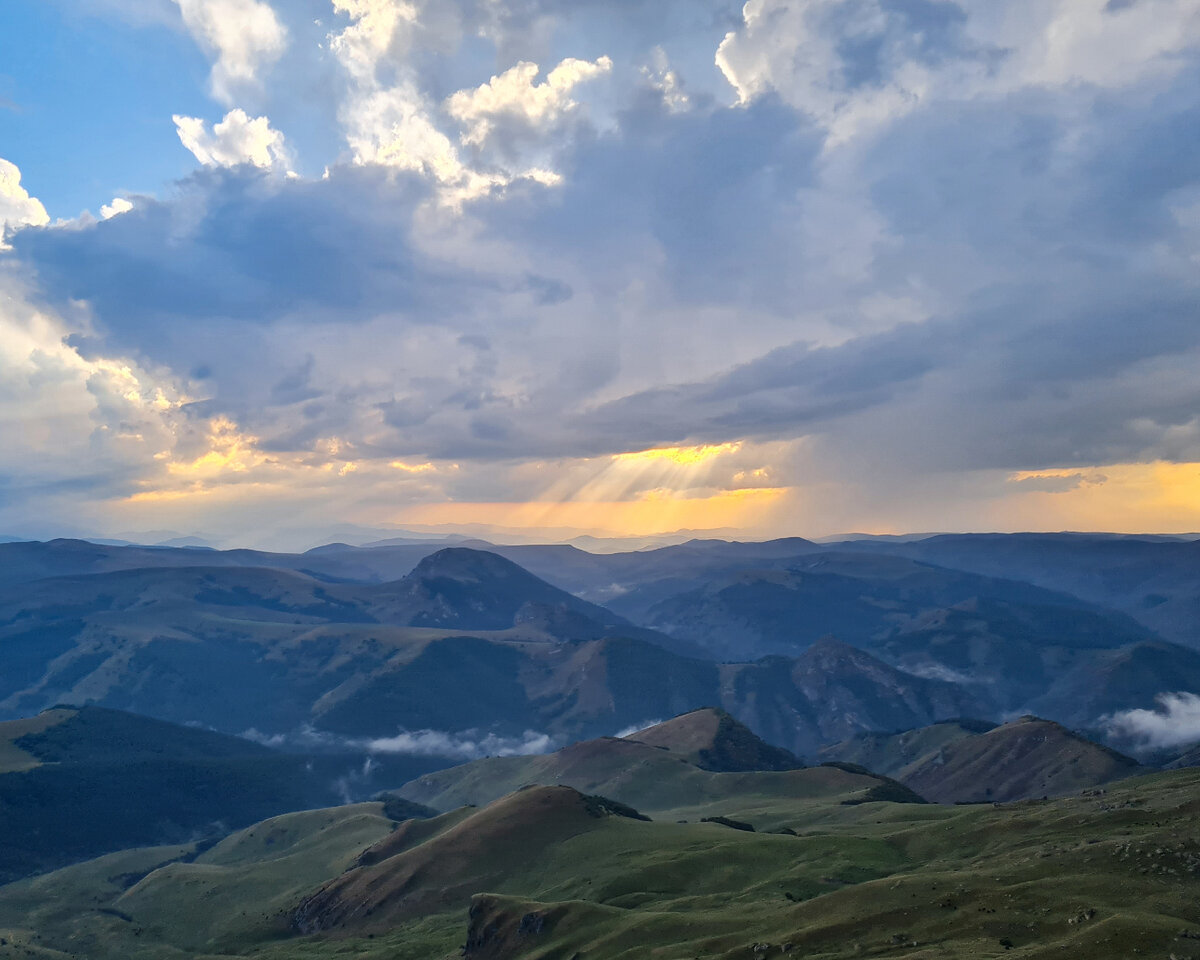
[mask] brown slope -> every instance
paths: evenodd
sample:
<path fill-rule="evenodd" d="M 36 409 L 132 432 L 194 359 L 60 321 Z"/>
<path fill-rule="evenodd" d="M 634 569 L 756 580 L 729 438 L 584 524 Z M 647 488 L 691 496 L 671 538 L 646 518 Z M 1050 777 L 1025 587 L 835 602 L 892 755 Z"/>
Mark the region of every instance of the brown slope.
<path fill-rule="evenodd" d="M 306 933 L 349 928 L 357 932 L 385 928 L 402 919 L 468 903 L 473 892 L 494 888 L 507 876 L 534 868 L 545 850 L 597 827 L 609 816 L 625 816 L 616 805 L 563 786 L 538 786 L 517 791 L 479 810 L 455 812 L 431 821 L 408 821 L 386 838 L 364 852 L 353 869 L 325 885 L 301 904 L 292 919 L 297 929 Z"/>
<path fill-rule="evenodd" d="M 803 764 L 788 751 L 769 745 L 728 713 L 716 708 L 701 708 L 635 733 L 625 738 L 670 751 L 702 769 L 716 772 L 769 771 L 799 769 Z"/>
<path fill-rule="evenodd" d="M 925 798 L 937 802 L 1004 802 L 1067 794 L 1142 772 L 1139 763 L 1110 749 L 1088 741 L 1057 724 L 1034 717 L 1026 717 L 979 735 L 960 739 L 943 747 L 903 777 L 903 782 Z"/>
<path fill-rule="evenodd" d="M 876 773 L 900 779 L 951 743 L 987 732 L 998 725 L 989 722 L 967 719 L 955 719 L 894 734 L 867 732 L 821 749 L 819 756 L 823 762 L 836 762 L 857 764 Z"/>

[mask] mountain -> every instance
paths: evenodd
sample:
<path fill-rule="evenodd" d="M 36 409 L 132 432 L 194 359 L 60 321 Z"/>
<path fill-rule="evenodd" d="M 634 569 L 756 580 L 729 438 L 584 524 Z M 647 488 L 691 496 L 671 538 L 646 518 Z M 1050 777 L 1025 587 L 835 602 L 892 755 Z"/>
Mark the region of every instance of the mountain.
<path fill-rule="evenodd" d="M 744 659 L 773 654 L 796 655 L 820 637 L 834 633 L 844 641 L 870 649 L 896 631 L 953 606 L 971 602 L 992 612 L 1003 610 L 1010 619 L 1021 619 L 1022 636 L 1029 642 L 1061 642 L 1060 631 L 1074 624 L 1074 636 L 1087 634 L 1091 646 L 1114 647 L 1150 638 L 1151 632 L 1129 619 L 1068 596 L 1011 580 L 993 578 L 929 565 L 900 557 L 846 553 L 817 553 L 782 561 L 770 568 L 750 567 L 732 571 L 700 586 L 647 604 L 642 594 L 658 595 L 662 584 L 654 583 L 632 590 L 613 601 L 612 606 L 646 626 L 674 636 L 693 640 L 719 659 Z"/>
<path fill-rule="evenodd" d="M 823 751 L 824 757 L 863 764 L 895 778 L 929 800 L 941 803 L 1007 802 L 1076 793 L 1145 771 L 1136 761 L 1048 721 L 1030 716 L 983 731 L 972 721 L 941 724 L 888 737 L 861 736 Z"/>
<path fill-rule="evenodd" d="M 920 800 L 899 785 L 870 773 L 821 767 L 803 768 L 718 711 L 702 709 L 622 738 L 604 738 L 576 743 L 551 754 L 526 757 L 488 758 L 423 775 L 397 790 L 399 796 L 444 811 L 467 805 L 481 806 L 533 784 L 567 785 L 585 793 L 606 796 L 656 817 L 738 816 L 754 810 L 761 825 L 764 807 L 789 799 L 888 797 L 903 802 Z M 738 770 L 713 771 L 714 754 L 736 755 Z M 714 736 L 732 741 L 724 748 L 710 749 Z M 750 767 L 752 757 L 761 761 L 761 768 Z"/>
<path fill-rule="evenodd" d="M 844 741 L 824 747 L 819 751 L 819 758 L 823 761 L 855 764 L 880 774 L 902 780 L 912 767 L 918 766 L 950 744 L 994 729 L 997 725 L 989 722 L 967 719 L 955 719 L 899 733 L 864 732 Z"/>
<path fill-rule="evenodd" d="M 542 582 L 508 561 L 479 551 L 451 549 L 430 555 L 406 579 L 390 584 L 328 583 L 294 571 L 264 568 L 153 568 L 44 579 L 0 589 L 0 646 L 8 666 L 0 681 L 0 712 L 19 717 L 60 702 L 95 702 L 182 722 L 197 721 L 236 734 L 253 727 L 279 733 L 313 721 L 315 714 L 338 705 L 385 668 L 416 659 L 438 638 L 470 633 L 534 642 L 587 640 L 616 634 L 674 644 Z M 435 720 L 417 718 L 415 729 L 435 726 Z M 391 723 L 365 732 L 392 735 Z"/>
<path fill-rule="evenodd" d="M 1167 640 L 1200 650 L 1200 540 L 1087 534 L 954 534 L 937 536 L 910 543 L 879 543 L 838 545 L 838 549 L 866 549 L 874 553 L 887 553 L 989 576 L 1017 578 L 1049 589 L 1064 592 L 1124 613 Z"/>
<path fill-rule="evenodd" d="M 797 658 L 769 657 L 752 664 L 725 664 L 720 667 L 724 697 L 721 703 L 769 742 L 786 746 L 800 756 L 813 757 L 821 747 L 865 730 L 903 730 L 979 711 L 979 701 L 960 685 L 941 680 L 918 677 L 897 669 L 852 646 L 828 638 L 815 643 Z"/>
<path fill-rule="evenodd" d="M 292 921 L 299 932 L 307 934 L 348 927 L 361 931 L 384 930 L 401 920 L 466 903 L 473 891 L 502 889 L 510 876 L 533 873 L 565 844 L 579 836 L 602 829 L 610 817 L 626 821 L 624 832 L 641 833 L 637 812 L 597 797 L 588 797 L 567 786 L 534 786 L 502 798 L 482 809 L 448 814 L 443 823 L 411 821 L 361 854 L 355 866 L 304 900 L 295 910 Z"/>
<path fill-rule="evenodd" d="M 4 838 L 0 845 L 0 879 L 4 881 L 130 846 L 185 843 L 200 836 L 214 837 L 272 814 L 333 803 L 346 788 L 344 779 L 362 759 L 342 756 L 289 756 L 239 738 L 91 706 L 78 709 L 58 708 L 32 718 L 0 724 L 0 819 L 4 824 Z M 389 766 L 396 783 L 445 763 L 411 759 Z"/>
<path fill-rule="evenodd" d="M 1011 805 L 939 806 L 874 802 L 847 805 L 838 789 L 770 797 L 728 790 L 726 821 L 678 823 L 674 810 L 648 822 L 615 802 L 560 786 L 538 786 L 506 795 L 487 807 L 460 809 L 430 820 L 393 823 L 376 803 L 281 816 L 253 825 L 202 851 L 192 844 L 124 851 L 0 888 L 0 955 L 55 960 L 157 960 L 198 956 L 210 960 L 326 960 L 350 956 L 366 960 L 505 960 L 579 957 L 588 960 L 637 960 L 645 956 L 739 958 L 798 955 L 843 960 L 868 954 L 915 960 L 934 952 L 948 956 L 1077 956 L 1113 960 L 1141 954 L 1190 956 L 1200 914 L 1188 877 L 1200 859 L 1191 836 L 1200 772 L 1185 770 L 1113 782 L 1105 792 Z M 696 772 L 715 780 L 749 784 L 819 775 L 861 784 L 863 775 L 825 768 L 751 775 Z M 755 830 L 731 829 L 736 810 Z"/>
<path fill-rule="evenodd" d="M 796 769 L 803 765 L 790 752 L 769 745 L 724 710 L 713 708 L 702 708 L 631 734 L 625 738 L 669 751 L 702 769 L 717 772 L 763 771 Z"/>
<path fill-rule="evenodd" d="M 865 729 L 900 730 L 955 716 L 1037 712 L 1075 727 L 1097 728 L 1106 714 L 1151 706 L 1160 692 L 1200 688 L 1200 654 L 1164 643 L 1128 616 L 1028 584 L 940 568 L 902 557 L 820 549 L 804 540 L 760 544 L 697 541 L 642 554 L 589 555 L 572 547 L 510 547 L 567 577 L 613 586 L 615 607 L 659 612 L 643 625 L 561 590 L 493 551 L 423 545 L 318 550 L 302 556 L 104 546 L 73 541 L 0 545 L 0 630 L 6 669 L 0 677 L 0 716 L 26 716 L 59 703 L 97 703 L 183 723 L 195 721 L 230 733 L 292 734 L 309 726 L 343 737 L 376 738 L 422 730 L 522 738 L 528 730 L 560 742 L 605 734 L 707 705 L 724 708 L 775 745 L 804 756 Z M 812 671 L 806 652 L 828 626 L 874 659 L 852 664 L 849 650 Z M 378 582 L 367 558 L 394 553 L 409 570 L 400 579 Z M 850 671 L 831 688 L 825 681 L 834 667 Z M 12 579 L 70 568 L 71 576 Z"/>
<path fill-rule="evenodd" d="M 399 582 L 376 584 L 327 582 L 292 570 L 250 567 L 149 568 L 44 579 L 0 589 L 0 645 L 8 666 L 0 681 L 0 711 L 24 716 L 58 703 L 92 703 L 238 734 L 291 735 L 312 726 L 320 733 L 360 741 L 395 737 L 399 731 L 438 731 L 444 739 L 479 743 L 489 735 L 525 742 L 529 731 L 562 742 L 601 735 L 708 705 L 720 706 L 780 747 L 802 754 L 866 728 L 908 728 L 974 710 L 974 700 L 949 683 L 904 675 L 862 655 L 843 650 L 838 678 L 824 677 L 811 656 L 746 664 L 716 664 L 667 649 L 675 642 L 559 590 L 494 554 L 452 547 L 430 554 Z M 871 695 L 850 696 L 855 683 Z"/>

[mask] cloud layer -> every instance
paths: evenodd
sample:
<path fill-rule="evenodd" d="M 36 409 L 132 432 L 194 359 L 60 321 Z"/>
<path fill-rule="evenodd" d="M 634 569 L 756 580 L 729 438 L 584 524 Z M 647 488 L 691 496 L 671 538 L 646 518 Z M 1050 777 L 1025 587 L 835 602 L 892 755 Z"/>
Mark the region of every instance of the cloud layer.
<path fill-rule="evenodd" d="M 621 17 L 597 3 L 352 0 L 273 7 L 260 0 L 188 0 L 179 4 L 184 26 L 212 57 L 213 118 L 176 115 L 178 136 L 200 169 L 159 193 L 105 206 L 104 217 L 50 226 L 10 165 L 0 165 L 0 213 L 9 241 L 4 322 L 22 331 L 25 369 L 65 356 L 88 402 L 65 402 L 46 434 L 142 437 L 120 460 L 95 467 L 75 515 L 128 524 L 131 503 L 183 523 L 182 495 L 218 526 L 281 490 L 358 522 L 396 520 L 426 504 L 713 501 L 753 488 L 789 491 L 757 524 L 822 534 L 812 523 L 881 527 L 1104 524 L 1102 491 L 1143 491 L 1129 524 L 1167 517 L 1164 465 L 1200 463 L 1196 264 L 1200 259 L 1200 15 L 1188 0 L 1059 0 L 1002 5 L 964 0 L 835 0 L 620 4 Z M 664 479 L 649 462 L 635 478 L 613 456 L 653 448 L 728 444 L 739 450 Z M 131 418 L 88 385 L 105 364 L 125 368 L 167 406 Z M 10 496 L 12 517 L 27 511 L 28 492 Z M 229 469 L 191 469 L 211 453 Z M 412 474 L 390 464 L 430 464 Z"/>

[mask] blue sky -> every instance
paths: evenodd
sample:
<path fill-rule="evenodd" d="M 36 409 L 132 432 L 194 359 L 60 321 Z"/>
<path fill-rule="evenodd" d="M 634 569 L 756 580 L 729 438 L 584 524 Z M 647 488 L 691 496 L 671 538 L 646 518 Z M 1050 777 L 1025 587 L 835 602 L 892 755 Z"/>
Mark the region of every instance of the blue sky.
<path fill-rule="evenodd" d="M 193 169 L 194 159 L 175 144 L 171 113 L 207 111 L 212 104 L 205 90 L 210 65 L 187 33 L 160 23 L 136 26 L 53 3 L 21 3 L 6 4 L 0 42 L 0 94 L 10 104 L 0 112 L 0 137 L 5 157 L 26 172 L 29 188 L 42 200 L 52 217 L 70 218 L 119 193 L 154 192 Z"/>
<path fill-rule="evenodd" d="M 1200 230 L 1200 13 L 1193 0 L 687 0 L 54 0 L 8 3 L 0 15 L 0 462 L 0 534 L 197 532 L 216 541 L 304 547 L 338 531 L 488 524 L 552 536 L 719 528 L 756 536 L 926 529 L 1200 529 L 1200 334 L 1196 316 Z"/>

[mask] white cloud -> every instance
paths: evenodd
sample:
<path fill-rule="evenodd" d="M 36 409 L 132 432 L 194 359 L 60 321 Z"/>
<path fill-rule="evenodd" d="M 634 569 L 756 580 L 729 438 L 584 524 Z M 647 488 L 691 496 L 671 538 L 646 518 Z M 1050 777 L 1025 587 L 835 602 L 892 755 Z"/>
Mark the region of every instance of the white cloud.
<path fill-rule="evenodd" d="M 904 6 L 873 0 L 748 0 L 743 9 L 743 23 L 721 41 L 714 60 L 743 105 L 770 91 L 827 128 L 831 147 L 885 126 L 930 101 L 966 101 L 976 97 L 1003 97 L 1027 87 L 1063 87 L 1079 83 L 1111 88 L 1129 85 L 1153 74 L 1173 74 L 1187 61 L 1180 55 L 1200 41 L 1200 8 L 1191 0 L 1143 0 L 1116 5 L 1106 0 L 1026 0 L 999 4 L 989 0 L 960 0 L 938 4 Z"/>
<path fill-rule="evenodd" d="M 1173 72 L 1183 64 L 1177 55 L 1200 41 L 1200 7 L 1192 0 L 1135 0 L 1125 3 L 1112 3 L 1107 0 L 1024 0 L 997 5 L 989 0 L 963 0 L 968 13 L 967 30 L 975 38 L 1010 52 L 1002 69 L 994 76 L 997 87 L 1010 88 L 1025 85 L 1059 86 L 1079 82 L 1105 87 L 1125 86 L 1155 72 Z"/>
<path fill-rule="evenodd" d="M 36 494 L 46 508 L 55 501 L 57 484 L 69 476 L 76 495 L 64 507 L 78 522 L 79 494 L 84 491 L 97 499 L 132 490 L 135 477 L 158 471 L 156 455 L 175 446 L 177 433 L 184 433 L 177 385 L 131 360 L 115 356 L 83 356 L 66 338 L 87 330 L 86 316 L 72 322 L 31 304 L 27 291 L 5 274 L 0 274 L 0 449 L 5 450 L 2 473 L 5 490 L 16 499 Z M 30 522 L 19 510 L 3 510 L 1 522 L 10 527 Z"/>
<path fill-rule="evenodd" d="M 1157 710 L 1136 709 L 1120 712 L 1107 719 L 1106 725 L 1111 735 L 1136 741 L 1142 748 L 1162 748 L 1200 741 L 1200 696 L 1187 692 L 1162 693 L 1156 698 Z"/>
<path fill-rule="evenodd" d="M 211 76 L 212 94 L 226 104 L 232 103 L 240 89 L 257 84 L 259 69 L 278 59 L 286 47 L 287 31 L 270 5 L 260 0 L 176 0 L 186 26 L 196 40 L 216 56 Z"/>
<path fill-rule="evenodd" d="M 333 749 L 381 754 L 450 757 L 469 760 L 490 756 L 522 756 L 544 754 L 558 746 L 550 735 L 528 729 L 520 736 L 507 736 L 475 730 L 455 731 L 440 731 L 428 729 L 409 731 L 401 729 L 395 736 L 378 738 L 344 737 L 306 725 L 291 733 L 270 735 L 252 728 L 242 733 L 243 737 L 274 748 L 287 747 Z"/>
<path fill-rule="evenodd" d="M 671 67 L 666 52 L 660 45 L 653 49 L 651 63 L 642 67 L 642 74 L 651 87 L 658 91 L 662 97 L 664 104 L 670 112 L 679 112 L 688 108 L 690 104 L 690 100 L 677 73 Z"/>
<path fill-rule="evenodd" d="M 31 196 L 21 184 L 21 173 L 16 165 L 0 157 L 0 249 L 4 249 L 6 236 L 25 226 L 40 226 L 48 223 L 49 218 L 43 204 L 36 198 Z"/>
<path fill-rule="evenodd" d="M 522 756 L 548 753 L 556 745 L 550 735 L 528 730 L 520 737 L 505 737 L 490 733 L 481 736 L 473 731 L 458 733 L 427 730 L 402 731 L 393 737 L 368 740 L 367 749 L 374 753 L 439 756 L 451 756 L 472 759 L 488 756 Z"/>
<path fill-rule="evenodd" d="M 102 219 L 109 219 L 132 210 L 134 205 L 127 198 L 115 197 L 110 204 L 102 205 L 100 209 Z"/>
<path fill-rule="evenodd" d="M 268 117 L 250 118 L 242 109 L 233 109 L 208 132 L 202 119 L 178 115 L 173 116 L 180 142 L 205 166 L 231 167 L 246 163 L 264 169 L 285 169 L 289 161 L 283 133 L 271 128 Z"/>
<path fill-rule="evenodd" d="M 626 738 L 662 723 L 663 719 L 654 719 L 627 726 L 616 732 L 613 736 L 616 738 Z"/>
<path fill-rule="evenodd" d="M 537 162 L 500 162 L 476 165 L 464 158 L 444 127 L 447 117 L 423 90 L 415 71 L 404 59 L 416 33 L 423 29 L 417 5 L 399 0 L 334 0 L 335 10 L 350 17 L 350 23 L 329 38 L 329 45 L 350 78 L 349 88 L 338 113 L 354 164 L 377 165 L 416 173 L 437 182 L 441 201 L 452 207 L 493 192 L 521 179 L 549 185 L 559 182 L 558 174 Z M 540 86 L 531 82 L 538 72 L 535 64 L 522 64 L 500 77 L 474 91 L 460 91 L 446 100 L 463 111 L 457 117 L 483 136 L 499 115 L 517 116 L 536 123 L 573 108 L 568 91 L 587 77 L 611 68 L 611 61 L 604 57 L 594 63 L 565 59 Z M 469 132 L 463 143 L 475 143 Z"/>
<path fill-rule="evenodd" d="M 406 0 L 333 0 L 333 11 L 349 17 L 352 22 L 339 33 L 330 38 L 330 47 L 353 78 L 361 83 L 374 84 L 377 66 L 391 48 L 403 26 L 410 32 L 417 22 L 418 12 L 416 5 Z"/>
<path fill-rule="evenodd" d="M 571 97 L 572 90 L 580 83 L 610 72 L 612 68 L 612 60 L 605 55 L 594 61 L 566 58 L 550 71 L 543 83 L 535 83 L 540 68 L 536 63 L 523 61 L 475 89 L 459 90 L 445 101 L 448 112 L 467 127 L 461 139 L 466 144 L 482 144 L 488 137 L 497 121 L 503 118 L 520 120 L 532 126 L 549 126 L 578 105 Z"/>

